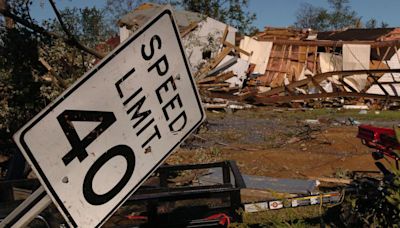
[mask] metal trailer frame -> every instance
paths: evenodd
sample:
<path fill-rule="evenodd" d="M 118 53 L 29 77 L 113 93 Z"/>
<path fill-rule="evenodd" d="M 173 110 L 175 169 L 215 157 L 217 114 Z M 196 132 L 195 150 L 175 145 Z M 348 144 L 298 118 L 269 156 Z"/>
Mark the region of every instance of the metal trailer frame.
<path fill-rule="evenodd" d="M 134 193 L 124 205 L 127 206 L 137 204 L 147 204 L 147 214 L 148 222 L 144 226 L 152 227 L 153 225 L 169 227 L 192 227 L 205 225 L 210 226 L 220 226 L 218 219 L 204 219 L 204 216 L 219 213 L 227 214 L 232 220 L 232 221 L 242 222 L 241 211 L 243 207 L 241 200 L 240 190 L 246 187 L 245 182 L 234 160 L 203 164 L 177 165 L 172 165 L 162 166 L 154 173 L 159 179 L 159 185 L 155 187 L 148 187 L 142 186 Z M 181 200 L 192 200 L 201 198 L 229 199 L 229 206 L 215 206 L 199 213 L 197 217 L 189 218 L 185 218 L 169 217 L 158 213 L 157 209 L 160 204 L 168 202 L 175 202 Z M 168 186 L 168 179 L 171 174 L 182 171 L 193 170 L 210 169 L 211 168 L 221 168 L 223 173 L 222 180 L 222 184 L 190 186 Z M 44 192 L 37 179 L 26 179 L 22 180 L 0 181 L 0 189 L 8 193 L 12 192 L 12 188 L 17 187 L 33 190 L 40 187 L 33 195 L 40 190 Z M 6 198 L 11 206 L 0 209 L 0 220 L 7 216 L 8 213 L 17 206 L 16 201 L 12 198 Z M 22 207 L 17 217 L 25 217 L 26 211 Z M 40 211 L 33 215 L 31 219 L 35 218 Z M 12 224 L 18 224 L 18 220 L 14 223 Z"/>
<path fill-rule="evenodd" d="M 159 168 L 156 172 L 159 176 L 160 180 L 160 187 L 152 189 L 140 189 L 124 204 L 127 205 L 143 202 L 147 203 L 148 211 L 148 217 L 149 225 L 156 225 L 160 228 L 160 224 L 166 224 L 162 226 L 168 227 L 175 226 L 179 227 L 189 225 L 188 222 L 193 221 L 200 221 L 199 219 L 204 218 L 204 215 L 209 215 L 217 213 L 226 213 L 233 221 L 242 222 L 242 217 L 240 212 L 243 207 L 241 200 L 240 190 L 246 187 L 244 180 L 237 166 L 235 161 L 225 161 L 221 162 L 202 164 L 163 166 Z M 211 208 L 207 208 L 207 211 L 203 211 L 198 217 L 187 220 L 168 216 L 162 216 L 157 213 L 157 209 L 158 205 L 168 202 L 173 202 L 181 200 L 193 200 L 202 198 L 213 199 L 218 199 L 229 198 L 229 206 L 218 206 Z M 212 168 L 222 168 L 222 184 L 193 186 L 173 187 L 168 187 L 168 178 L 172 172 L 176 172 L 190 170 L 209 169 Z M 210 221 L 204 220 L 206 223 Z"/>

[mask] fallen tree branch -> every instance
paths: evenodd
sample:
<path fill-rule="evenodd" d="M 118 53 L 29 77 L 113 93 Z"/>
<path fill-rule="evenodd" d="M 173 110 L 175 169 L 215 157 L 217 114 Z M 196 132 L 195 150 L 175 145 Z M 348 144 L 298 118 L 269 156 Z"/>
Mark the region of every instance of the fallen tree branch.
<path fill-rule="evenodd" d="M 60 87 L 64 89 L 68 88 L 68 84 L 64 79 L 60 77 L 57 73 L 50 65 L 46 60 L 40 57 L 39 56 L 39 61 L 49 72 L 53 79 L 53 83 L 58 87 Z"/>
<path fill-rule="evenodd" d="M 1 14 L 5 17 L 7 17 L 24 26 L 32 30 L 37 33 L 39 33 L 50 38 L 61 39 L 66 43 L 71 45 L 96 57 L 102 59 L 105 55 L 105 54 L 89 48 L 85 46 L 80 43 L 70 39 L 69 37 L 65 37 L 57 33 L 51 32 L 40 26 L 36 24 L 22 18 L 10 12 L 9 8 L 5 5 L 0 5 L 0 14 Z M 0 1 L 1 4 L 3 4 L 3 1 Z"/>
<path fill-rule="evenodd" d="M 64 23 L 62 19 L 62 17 L 57 8 L 53 0 L 49 0 L 49 2 L 51 5 L 62 28 L 63 30 L 66 34 L 68 38 L 68 41 L 72 43 L 73 45 L 82 50 L 95 56 L 100 59 L 105 57 L 105 54 L 99 52 L 84 45 L 75 38 L 75 37 L 69 30 Z"/>
<path fill-rule="evenodd" d="M 4 11 L 8 11 L 8 3 L 7 5 L 6 0 L 0 0 L 0 12 Z"/>

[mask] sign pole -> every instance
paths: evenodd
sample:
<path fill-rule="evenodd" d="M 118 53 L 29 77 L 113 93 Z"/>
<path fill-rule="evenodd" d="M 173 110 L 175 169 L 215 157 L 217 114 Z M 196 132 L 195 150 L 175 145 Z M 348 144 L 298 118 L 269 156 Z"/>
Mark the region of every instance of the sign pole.
<path fill-rule="evenodd" d="M 151 175 L 206 118 L 201 102 L 180 37 L 179 30 L 174 21 L 172 8 L 166 7 L 116 48 L 106 57 L 65 91 L 54 101 L 14 134 L 14 140 L 54 203 L 71 227 L 101 227 L 114 213 Z M 17 214 L 6 222 L 12 226 L 26 214 L 28 218 L 35 215 L 51 201 L 43 190 L 14 213 Z M 34 207 L 33 201 L 41 202 L 42 207 Z"/>
<path fill-rule="evenodd" d="M 46 192 L 43 186 L 40 186 L 37 190 L 24 201 L 5 218 L 0 224 L 0 228 L 7 227 L 24 227 L 28 225 L 37 215 L 50 205 L 52 201 Z"/>

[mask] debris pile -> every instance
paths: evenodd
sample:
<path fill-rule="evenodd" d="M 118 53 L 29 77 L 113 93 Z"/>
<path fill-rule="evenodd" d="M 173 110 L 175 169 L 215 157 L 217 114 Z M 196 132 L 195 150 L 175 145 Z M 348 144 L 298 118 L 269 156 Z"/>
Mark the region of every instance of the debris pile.
<path fill-rule="evenodd" d="M 315 100 L 330 101 L 322 105 L 337 104 L 372 104 L 382 99 L 386 105 L 391 101 L 398 101 L 400 89 L 400 54 L 397 48 L 400 38 L 400 28 L 360 29 L 348 29 L 343 31 L 321 32 L 315 32 L 307 29 L 299 30 L 288 28 L 273 28 L 269 27 L 252 37 L 246 36 L 240 37 L 236 29 L 217 20 L 192 12 L 180 10 L 175 10 L 175 17 L 188 59 L 203 98 L 221 98 L 253 104 L 290 103 L 300 102 L 313 107 L 319 103 Z M 119 21 L 121 42 L 125 39 L 163 7 L 162 5 L 146 3 L 126 15 Z M 223 107 L 217 102 L 205 106 L 212 107 Z"/>

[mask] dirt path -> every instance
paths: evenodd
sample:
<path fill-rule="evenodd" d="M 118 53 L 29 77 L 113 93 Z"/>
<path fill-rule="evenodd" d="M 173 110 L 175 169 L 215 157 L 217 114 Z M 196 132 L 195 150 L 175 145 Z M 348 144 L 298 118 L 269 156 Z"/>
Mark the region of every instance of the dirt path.
<path fill-rule="evenodd" d="M 200 163 L 225 160 L 235 160 L 243 173 L 253 175 L 260 175 L 274 177 L 298 178 L 317 177 L 340 176 L 349 171 L 361 170 L 366 171 L 377 170 L 371 155 L 372 150 L 361 144 L 360 139 L 356 138 L 358 126 L 347 126 L 345 121 L 346 117 L 343 113 L 339 116 L 334 113 L 313 116 L 308 113 L 288 111 L 278 112 L 262 110 L 248 110 L 232 114 L 218 113 L 220 114 L 208 113 L 208 123 L 199 132 L 197 138 L 192 139 L 187 145 L 171 156 L 167 162 L 171 164 L 194 163 Z M 315 120 L 319 119 L 318 124 L 310 124 L 306 121 L 311 117 Z M 394 124 L 394 120 L 387 120 L 386 125 Z M 374 124 L 380 121 L 373 119 Z"/>

